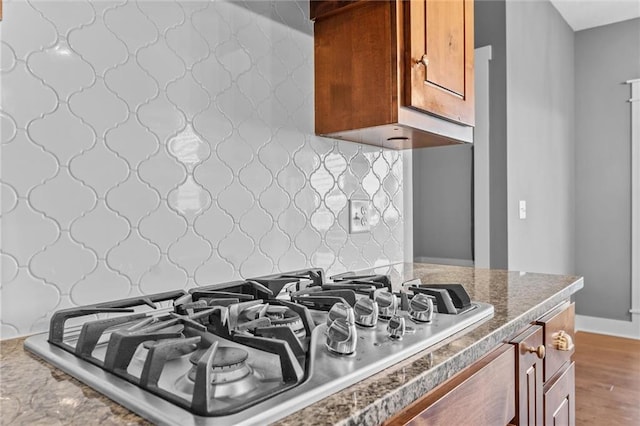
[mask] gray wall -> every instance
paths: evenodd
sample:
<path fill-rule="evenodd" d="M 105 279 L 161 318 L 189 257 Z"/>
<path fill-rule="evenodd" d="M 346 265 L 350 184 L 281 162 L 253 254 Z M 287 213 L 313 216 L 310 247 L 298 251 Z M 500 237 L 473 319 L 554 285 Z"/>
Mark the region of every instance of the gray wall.
<path fill-rule="evenodd" d="M 533 272 L 566 273 L 574 272 L 574 145 L 574 33 L 549 1 L 519 1 L 506 3 L 507 77 L 507 111 L 508 225 L 509 269 Z M 527 200 L 527 219 L 521 220 L 518 216 L 518 200 Z"/>
<path fill-rule="evenodd" d="M 629 85 L 620 83 L 630 79 L 640 78 L 640 18 L 576 32 L 575 52 L 576 78 L 575 82 L 576 132 L 576 272 L 585 277 L 585 288 L 576 295 L 576 306 L 578 314 L 622 320 L 630 320 L 630 236 L 630 105 L 627 101 L 631 95 Z"/>
<path fill-rule="evenodd" d="M 413 151 L 413 193 L 414 255 L 418 260 L 422 257 L 467 260 L 472 260 L 472 188 L 472 174 L 473 168 L 472 145 L 455 145 L 442 147 L 419 149 Z"/>

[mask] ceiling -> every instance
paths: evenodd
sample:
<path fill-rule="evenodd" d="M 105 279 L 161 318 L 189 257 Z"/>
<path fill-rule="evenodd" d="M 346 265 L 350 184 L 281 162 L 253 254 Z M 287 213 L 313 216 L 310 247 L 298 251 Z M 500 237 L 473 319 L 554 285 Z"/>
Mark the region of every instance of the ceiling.
<path fill-rule="evenodd" d="M 551 0 L 552 3 L 564 18 L 574 31 L 595 27 L 640 17 L 640 0 Z"/>

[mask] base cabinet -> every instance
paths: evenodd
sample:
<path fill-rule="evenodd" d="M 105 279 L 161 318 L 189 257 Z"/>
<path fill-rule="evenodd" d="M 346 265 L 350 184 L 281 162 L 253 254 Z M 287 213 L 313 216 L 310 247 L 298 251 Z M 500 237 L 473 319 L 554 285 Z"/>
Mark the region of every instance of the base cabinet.
<path fill-rule="evenodd" d="M 419 399 L 398 414 L 386 421 L 384 425 L 446 425 L 471 424 L 481 426 L 487 425 L 552 426 L 575 426 L 575 379 L 574 364 L 571 357 L 574 351 L 572 340 L 574 333 L 574 305 L 566 302 L 552 310 L 490 353 Z"/>

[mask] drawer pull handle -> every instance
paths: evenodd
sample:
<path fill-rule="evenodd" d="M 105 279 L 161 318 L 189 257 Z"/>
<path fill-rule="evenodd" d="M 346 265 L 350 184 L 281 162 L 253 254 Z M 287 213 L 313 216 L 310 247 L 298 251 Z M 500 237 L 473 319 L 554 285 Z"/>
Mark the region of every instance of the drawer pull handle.
<path fill-rule="evenodd" d="M 553 344 L 555 348 L 560 351 L 570 351 L 574 349 L 574 345 L 571 336 L 563 330 L 552 334 Z"/>
<path fill-rule="evenodd" d="M 527 352 L 534 353 L 538 356 L 539 360 L 544 358 L 546 353 L 545 347 L 544 345 L 540 345 L 537 347 L 527 347 L 526 350 Z"/>

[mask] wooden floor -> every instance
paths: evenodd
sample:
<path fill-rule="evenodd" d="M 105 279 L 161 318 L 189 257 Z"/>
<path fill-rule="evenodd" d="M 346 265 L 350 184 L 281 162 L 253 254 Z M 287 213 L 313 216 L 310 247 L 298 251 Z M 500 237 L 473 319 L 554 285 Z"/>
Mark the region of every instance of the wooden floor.
<path fill-rule="evenodd" d="M 603 425 L 607 426 L 622 425 L 640 425 L 640 340 L 626 339 L 582 332 L 577 332 L 576 337 L 576 350 L 574 357 L 576 368 L 576 425 Z"/>

